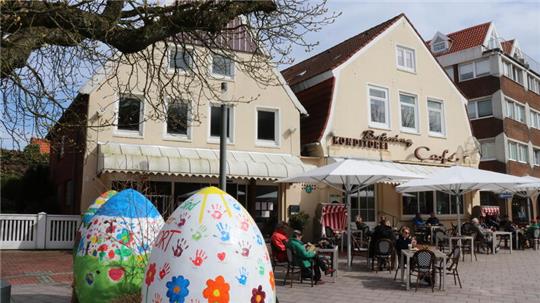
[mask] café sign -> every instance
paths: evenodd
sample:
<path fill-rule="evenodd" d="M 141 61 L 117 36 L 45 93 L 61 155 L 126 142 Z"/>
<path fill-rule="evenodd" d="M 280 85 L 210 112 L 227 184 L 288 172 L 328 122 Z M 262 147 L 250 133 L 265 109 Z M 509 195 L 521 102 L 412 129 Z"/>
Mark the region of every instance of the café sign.
<path fill-rule="evenodd" d="M 444 164 L 448 162 L 452 163 L 462 161 L 468 157 L 464 154 L 460 159 L 457 155 L 457 152 L 450 154 L 448 149 L 445 149 L 440 155 L 432 153 L 433 154 L 429 154 L 430 149 L 425 146 L 419 146 L 414 151 L 414 155 L 417 159 L 422 160 L 430 160 Z"/>
<path fill-rule="evenodd" d="M 380 150 L 388 150 L 388 144 L 399 144 L 403 145 L 407 148 L 413 144 L 412 140 L 399 137 L 399 135 L 390 136 L 385 133 L 383 133 L 376 135 L 373 130 L 364 130 L 362 134 L 361 138 L 355 138 L 335 136 L 332 137 L 332 144 L 335 145 L 352 146 L 350 147 L 368 148 Z"/>

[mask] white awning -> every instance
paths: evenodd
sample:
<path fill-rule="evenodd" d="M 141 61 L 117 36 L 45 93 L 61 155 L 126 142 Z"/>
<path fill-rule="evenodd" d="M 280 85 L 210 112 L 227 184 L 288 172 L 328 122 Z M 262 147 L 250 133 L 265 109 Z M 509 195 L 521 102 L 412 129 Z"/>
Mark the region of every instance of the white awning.
<path fill-rule="evenodd" d="M 190 176 L 215 177 L 219 176 L 219 150 L 142 145 L 137 145 L 113 143 L 98 143 L 98 173 L 111 173 L 115 172 L 136 173 L 163 175 Z M 304 164 L 299 158 L 292 155 L 241 151 L 227 151 L 227 166 L 226 170 L 228 177 L 232 178 L 270 180 L 274 180 L 289 177 L 315 168 L 315 166 Z"/>

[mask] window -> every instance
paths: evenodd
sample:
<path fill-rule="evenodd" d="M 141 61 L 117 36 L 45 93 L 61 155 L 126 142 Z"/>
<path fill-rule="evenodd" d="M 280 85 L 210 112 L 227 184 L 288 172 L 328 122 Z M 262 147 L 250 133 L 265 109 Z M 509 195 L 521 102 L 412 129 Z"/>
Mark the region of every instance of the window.
<path fill-rule="evenodd" d="M 270 141 L 277 146 L 278 142 L 279 122 L 278 111 L 274 109 L 257 109 L 257 140 L 266 141 Z"/>
<path fill-rule="evenodd" d="M 454 81 L 454 68 L 451 66 L 445 68 L 445 71 L 450 78 Z"/>
<path fill-rule="evenodd" d="M 490 139 L 488 140 L 484 140 L 480 141 L 481 160 L 485 161 L 486 160 L 494 160 L 495 158 L 495 141 L 494 139 Z"/>
<path fill-rule="evenodd" d="M 415 193 L 411 193 L 403 194 L 403 215 L 415 215 L 416 213 L 427 214 L 431 213 L 433 210 L 433 192 L 419 192 Z"/>
<path fill-rule="evenodd" d="M 210 137 L 215 139 L 220 137 L 221 133 L 221 106 L 212 104 L 210 110 Z M 227 123 L 226 135 L 229 143 L 233 141 L 233 132 L 232 134 L 233 129 L 234 115 L 233 107 L 228 105 L 226 108 L 227 116 L 227 120 L 226 125 Z"/>
<path fill-rule="evenodd" d="M 490 74 L 490 67 L 489 58 L 485 58 L 476 61 L 458 65 L 459 73 L 459 80 L 462 81 L 471 79 L 484 76 Z"/>
<path fill-rule="evenodd" d="M 213 55 L 212 70 L 212 74 L 222 76 L 229 77 L 233 77 L 233 70 L 234 65 L 231 59 L 220 55 Z"/>
<path fill-rule="evenodd" d="M 417 108 L 416 97 L 412 95 L 404 94 L 400 94 L 400 102 L 401 126 L 402 130 L 416 132 L 418 131 L 417 114 Z"/>
<path fill-rule="evenodd" d="M 361 190 L 357 193 L 351 196 L 351 212 L 352 216 L 350 216 L 352 222 L 354 221 L 357 215 L 361 216 L 365 222 L 372 222 L 376 221 L 375 214 L 375 195 L 374 186 L 372 185 Z"/>
<path fill-rule="evenodd" d="M 511 160 L 517 161 L 519 162 L 528 163 L 528 146 L 524 144 L 516 143 L 518 142 L 508 141 L 508 158 Z"/>
<path fill-rule="evenodd" d="M 443 103 L 439 101 L 428 100 L 428 109 L 429 129 L 429 133 L 437 135 L 444 135 L 445 131 L 444 120 L 444 112 Z"/>
<path fill-rule="evenodd" d="M 505 99 L 506 103 L 506 116 L 510 118 L 520 122 L 525 123 L 525 106 L 522 105 L 516 102 L 509 100 L 510 99 Z"/>
<path fill-rule="evenodd" d="M 443 40 L 441 41 L 437 41 L 432 44 L 432 51 L 435 53 L 441 52 L 446 50 L 447 48 L 447 42 Z"/>
<path fill-rule="evenodd" d="M 378 88 L 370 86 L 368 88 L 369 93 L 370 105 L 370 125 L 376 127 L 389 128 L 389 119 L 388 96 L 388 90 L 382 88 Z"/>
<path fill-rule="evenodd" d="M 117 129 L 124 131 L 135 131 L 139 132 L 141 128 L 142 121 L 142 101 L 136 97 L 132 96 L 122 96 L 119 101 L 118 110 L 118 114 Z"/>
<path fill-rule="evenodd" d="M 533 149 L 533 164 L 536 166 L 540 166 L 540 149 Z"/>
<path fill-rule="evenodd" d="M 187 71 L 192 69 L 193 60 L 192 55 L 192 50 L 190 50 L 174 48 L 175 49 L 171 49 L 170 53 L 169 68 L 172 69 L 176 69 L 184 71 Z"/>
<path fill-rule="evenodd" d="M 523 85 L 523 74 L 522 69 L 507 61 L 503 61 L 503 74 L 514 81 L 519 83 Z"/>
<path fill-rule="evenodd" d="M 168 104 L 167 113 L 167 134 L 175 136 L 188 136 L 188 123 L 189 105 L 187 102 L 179 100 L 174 100 Z"/>
<path fill-rule="evenodd" d="M 486 99 L 488 100 L 470 101 L 469 100 L 468 107 L 468 114 L 470 119 L 475 119 L 492 116 L 492 103 L 491 99 Z"/>
<path fill-rule="evenodd" d="M 412 72 L 415 72 L 415 51 L 412 49 L 400 46 L 397 46 L 396 50 L 397 60 L 397 65 L 399 69 L 401 69 Z"/>
<path fill-rule="evenodd" d="M 531 127 L 535 128 L 540 129 L 540 112 L 537 112 L 531 109 L 530 114 L 530 127 Z"/>
<path fill-rule="evenodd" d="M 540 94 L 540 80 L 531 75 L 528 75 L 528 89 L 531 91 L 535 92 L 536 94 Z"/>

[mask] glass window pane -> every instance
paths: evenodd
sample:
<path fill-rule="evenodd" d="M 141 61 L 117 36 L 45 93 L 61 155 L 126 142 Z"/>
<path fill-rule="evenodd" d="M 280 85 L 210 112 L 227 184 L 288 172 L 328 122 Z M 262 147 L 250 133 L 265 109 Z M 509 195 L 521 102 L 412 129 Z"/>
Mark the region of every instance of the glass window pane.
<path fill-rule="evenodd" d="M 386 118 L 385 113 L 386 109 L 385 106 L 385 102 L 379 100 L 371 99 L 371 121 L 374 122 L 379 123 L 386 124 Z"/>
<path fill-rule="evenodd" d="M 185 71 L 189 69 L 191 67 L 192 61 L 192 55 L 190 51 L 186 50 L 177 49 L 172 49 L 171 51 L 170 62 L 170 67 L 173 68 L 180 69 Z"/>
<path fill-rule="evenodd" d="M 491 100 L 486 100 L 482 101 L 478 101 L 477 103 L 478 105 L 478 115 L 479 117 L 483 117 L 492 115 L 492 104 Z"/>
<path fill-rule="evenodd" d="M 372 88 L 370 88 L 369 91 L 369 95 L 374 97 L 383 98 L 381 99 L 386 99 L 386 92 L 387 91 L 378 89 Z"/>
<path fill-rule="evenodd" d="M 220 55 L 214 55 L 213 57 L 212 72 L 214 74 L 226 76 L 232 76 L 232 67 L 233 65 L 231 59 L 229 58 L 224 57 Z"/>
<path fill-rule="evenodd" d="M 404 64 L 404 53 L 403 49 L 398 47 L 397 51 L 398 65 L 398 66 L 402 66 L 403 68 Z"/>
<path fill-rule="evenodd" d="M 477 117 L 477 109 L 476 111 L 477 103 L 475 102 L 469 102 L 468 105 L 468 114 L 470 119 L 478 118 Z"/>
<path fill-rule="evenodd" d="M 275 120 L 276 112 L 272 111 L 265 111 L 259 110 L 257 113 L 257 140 L 268 140 L 275 141 L 276 139 L 275 124 Z"/>
<path fill-rule="evenodd" d="M 433 192 L 420 192 L 419 195 L 419 212 L 422 214 L 428 214 L 432 212 L 433 210 Z"/>
<path fill-rule="evenodd" d="M 474 64 L 471 63 L 467 64 L 459 65 L 459 68 L 460 80 L 465 80 L 470 79 L 474 77 L 473 66 L 473 65 Z"/>
<path fill-rule="evenodd" d="M 454 80 L 454 70 L 452 66 L 448 67 L 447 68 L 446 66 L 445 71 L 452 80 Z"/>
<path fill-rule="evenodd" d="M 213 106 L 215 105 L 211 106 L 210 130 L 210 136 L 215 137 L 220 137 L 221 133 L 221 107 L 219 106 Z M 230 140 L 231 134 L 231 122 L 233 118 L 232 115 L 232 110 L 230 106 L 226 106 L 227 114 L 227 128 L 226 133 L 228 139 L 229 137 Z"/>
<path fill-rule="evenodd" d="M 489 59 L 482 59 L 484 60 L 480 60 L 475 63 L 476 67 L 476 77 L 477 77 L 489 74 L 490 72 Z"/>
<path fill-rule="evenodd" d="M 188 104 L 184 102 L 179 101 L 175 102 L 170 102 L 167 112 L 167 133 L 172 134 L 187 135 L 188 123 Z"/>
<path fill-rule="evenodd" d="M 495 142 L 491 141 L 483 141 L 479 144 L 481 144 L 481 159 L 491 159 L 495 158 Z"/>
<path fill-rule="evenodd" d="M 435 213 L 440 214 L 451 214 L 450 200 L 450 196 L 448 194 L 441 192 L 437 191 L 436 194 L 437 212 Z"/>
<path fill-rule="evenodd" d="M 118 119 L 118 123 L 117 128 L 120 130 L 139 131 L 141 112 L 142 105 L 140 100 L 134 97 L 123 97 L 119 100 Z"/>
<path fill-rule="evenodd" d="M 442 117 L 441 112 L 429 110 L 429 131 L 432 132 L 438 133 L 442 133 Z"/>
<path fill-rule="evenodd" d="M 413 215 L 417 213 L 418 211 L 418 204 L 417 193 L 406 193 L 408 194 L 403 194 L 403 199 L 402 197 L 403 205 L 403 214 L 406 215 Z"/>

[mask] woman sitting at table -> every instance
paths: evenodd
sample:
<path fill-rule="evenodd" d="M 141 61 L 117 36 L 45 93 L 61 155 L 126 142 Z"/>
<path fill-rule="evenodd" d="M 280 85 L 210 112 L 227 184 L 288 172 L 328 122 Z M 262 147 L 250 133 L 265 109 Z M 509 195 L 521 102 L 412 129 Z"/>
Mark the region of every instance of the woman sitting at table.
<path fill-rule="evenodd" d="M 404 249 L 408 249 L 410 244 L 411 245 L 415 245 L 416 243 L 415 244 L 416 241 L 411 237 L 410 233 L 410 229 L 407 227 L 403 227 L 401 234 L 396 241 L 395 245 L 396 251 L 398 258 L 401 258 L 401 251 Z"/>
<path fill-rule="evenodd" d="M 357 229 L 357 231 L 362 231 L 365 237 L 369 236 L 370 234 L 370 230 L 369 226 L 365 223 L 364 223 L 362 218 L 359 214 L 358 216 L 357 214 L 355 222 Z"/>
<path fill-rule="evenodd" d="M 326 275 L 330 274 L 336 270 L 334 269 L 329 269 L 323 259 L 317 254 L 315 250 L 309 249 L 311 250 L 306 249 L 305 245 L 302 241 L 302 232 L 298 230 L 294 230 L 292 236 L 287 243 L 287 247 L 291 249 L 294 255 L 294 260 L 295 264 L 301 267 L 302 272 L 301 274 L 303 278 L 313 277 L 313 280 L 318 284 L 320 284 L 321 274 L 322 269 Z M 313 264 L 313 272 L 311 271 L 311 264 Z"/>
<path fill-rule="evenodd" d="M 369 257 L 371 258 L 375 255 L 376 249 L 376 244 L 379 240 L 384 239 L 389 239 L 393 241 L 395 241 L 395 239 L 392 228 L 387 224 L 387 220 L 385 216 L 381 216 L 379 225 L 376 226 L 373 231 L 370 242 L 369 247 Z"/>

